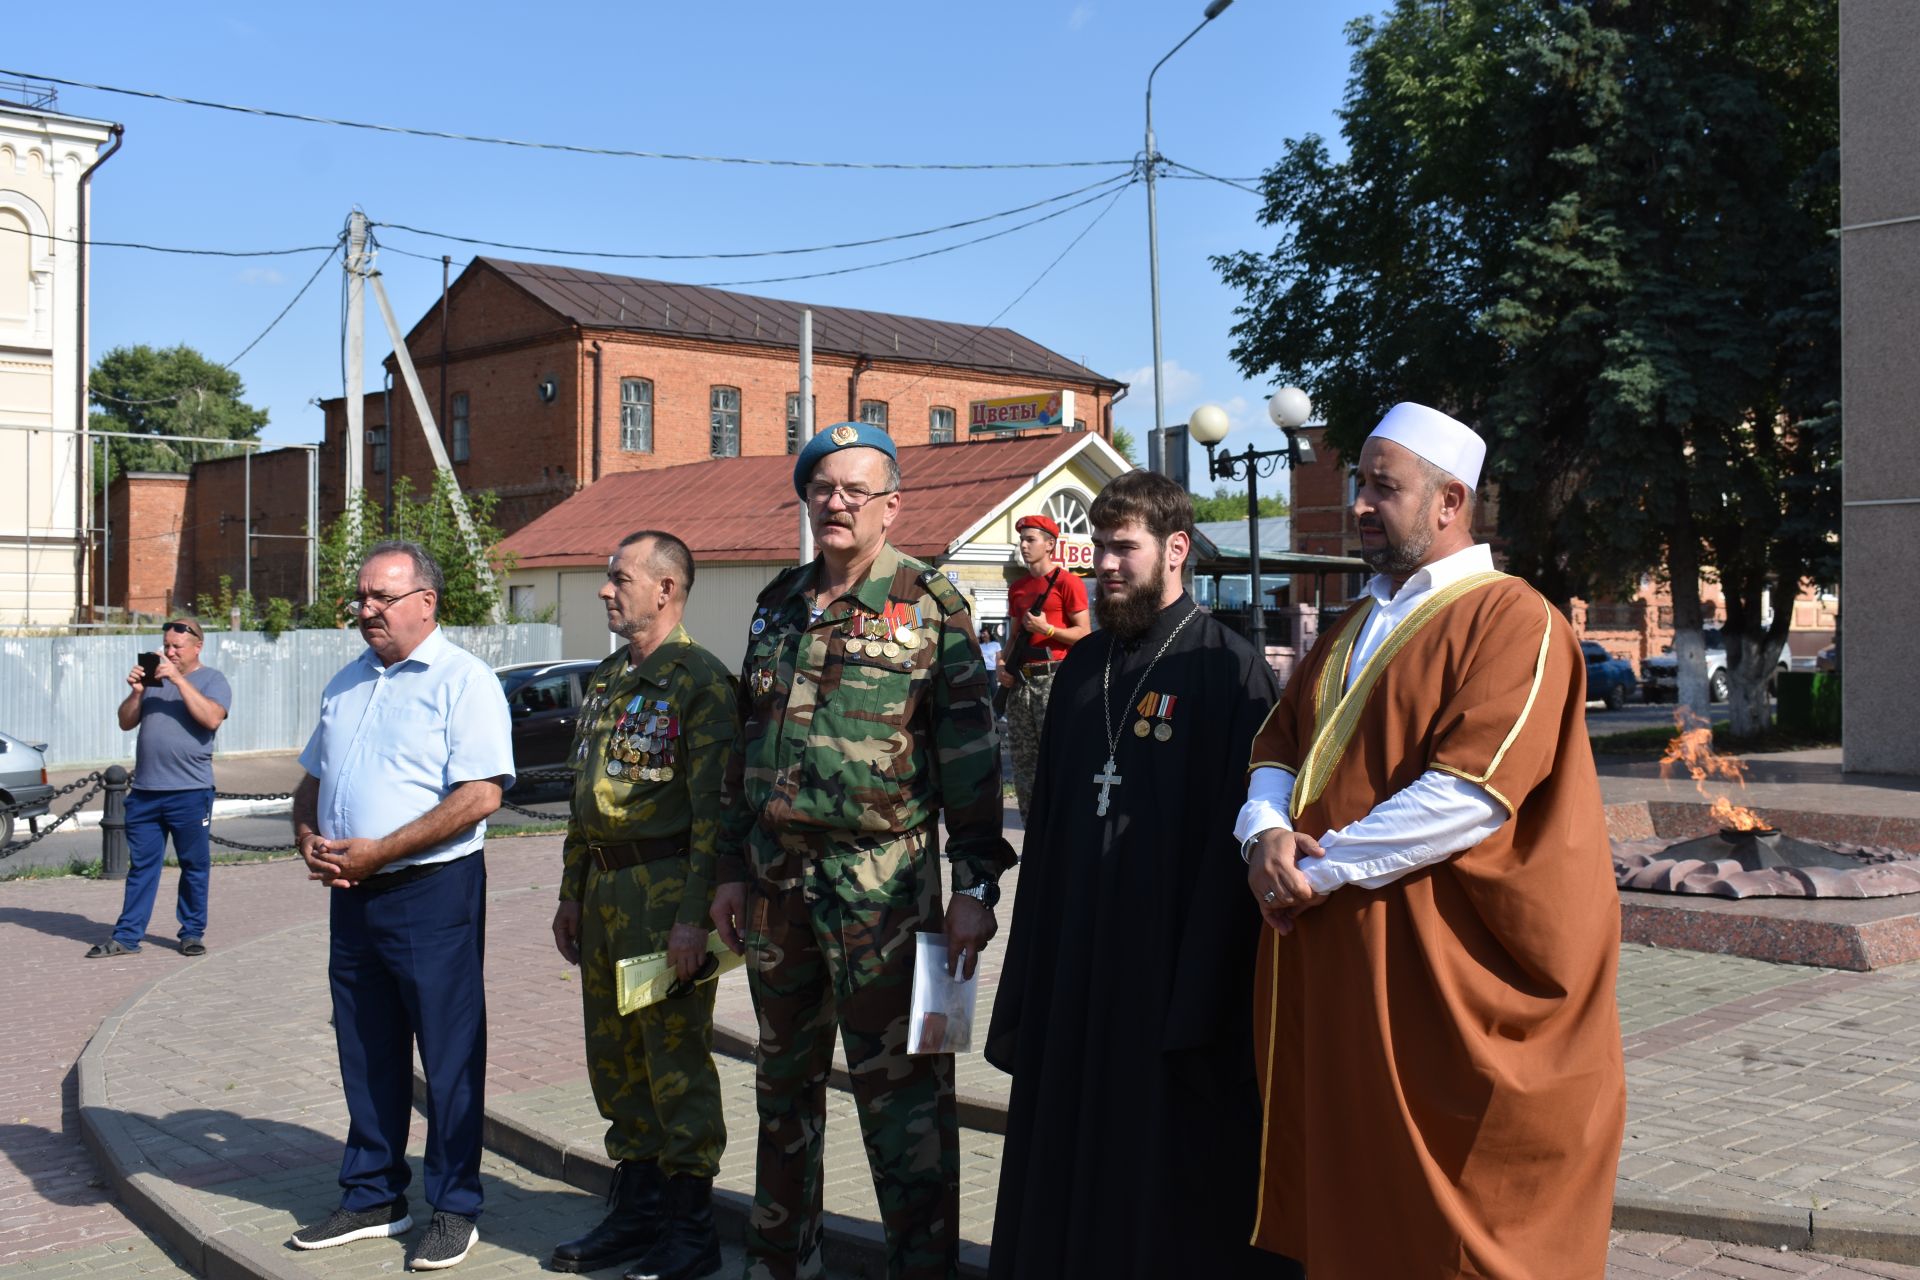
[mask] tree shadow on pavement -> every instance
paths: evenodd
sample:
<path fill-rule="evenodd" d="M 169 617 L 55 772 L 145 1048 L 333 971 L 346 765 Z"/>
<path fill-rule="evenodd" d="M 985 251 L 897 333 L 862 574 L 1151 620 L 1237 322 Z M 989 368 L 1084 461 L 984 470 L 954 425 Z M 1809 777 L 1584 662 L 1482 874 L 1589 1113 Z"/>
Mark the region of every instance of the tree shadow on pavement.
<path fill-rule="evenodd" d="M 120 1115 L 136 1144 L 163 1176 L 210 1199 L 203 1202 L 208 1213 L 220 1212 L 218 1196 L 285 1214 L 285 1224 L 263 1223 L 254 1215 L 231 1222 L 267 1247 L 281 1247 L 294 1226 L 320 1221 L 338 1205 L 337 1172 L 342 1149 L 341 1138 L 303 1125 L 220 1109 L 197 1108 L 156 1116 L 127 1113 Z M 570 1188 L 531 1185 L 483 1172 L 485 1202 L 480 1225 L 482 1244 L 533 1260 L 542 1270 L 555 1244 L 588 1231 L 604 1210 L 598 1197 Z M 409 1152 L 410 1183 L 405 1191 L 416 1226 L 401 1239 L 359 1242 L 309 1258 L 357 1266 L 385 1249 L 397 1262 L 407 1248 L 417 1243 L 430 1216 L 418 1150 Z"/>

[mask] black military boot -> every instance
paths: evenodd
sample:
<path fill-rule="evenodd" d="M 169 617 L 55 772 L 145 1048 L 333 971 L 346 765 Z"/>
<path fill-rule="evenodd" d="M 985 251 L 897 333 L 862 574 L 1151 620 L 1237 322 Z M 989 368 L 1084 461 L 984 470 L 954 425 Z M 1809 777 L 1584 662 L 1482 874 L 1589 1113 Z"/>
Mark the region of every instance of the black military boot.
<path fill-rule="evenodd" d="M 711 1207 L 712 1179 L 676 1173 L 667 1180 L 664 1201 L 669 1220 L 662 1236 L 634 1268 L 625 1275 L 624 1280 L 696 1280 L 720 1269 L 722 1256 Z"/>
<path fill-rule="evenodd" d="M 668 1221 L 663 1202 L 663 1181 L 658 1165 L 651 1161 L 622 1161 L 616 1166 L 607 1199 L 608 1213 L 601 1223 L 581 1237 L 555 1246 L 550 1265 L 557 1271 L 586 1272 L 626 1262 L 643 1256 L 664 1234 Z"/>

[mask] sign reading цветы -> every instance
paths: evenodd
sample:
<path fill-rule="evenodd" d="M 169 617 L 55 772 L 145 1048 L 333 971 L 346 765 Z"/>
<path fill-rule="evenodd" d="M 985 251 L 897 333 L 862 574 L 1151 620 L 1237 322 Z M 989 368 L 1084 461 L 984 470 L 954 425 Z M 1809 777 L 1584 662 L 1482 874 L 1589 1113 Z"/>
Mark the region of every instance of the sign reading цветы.
<path fill-rule="evenodd" d="M 1071 426 L 1074 420 L 1074 392 L 1070 389 L 1023 396 L 971 401 L 969 405 L 969 434 L 1012 432 L 1029 429 Z"/>

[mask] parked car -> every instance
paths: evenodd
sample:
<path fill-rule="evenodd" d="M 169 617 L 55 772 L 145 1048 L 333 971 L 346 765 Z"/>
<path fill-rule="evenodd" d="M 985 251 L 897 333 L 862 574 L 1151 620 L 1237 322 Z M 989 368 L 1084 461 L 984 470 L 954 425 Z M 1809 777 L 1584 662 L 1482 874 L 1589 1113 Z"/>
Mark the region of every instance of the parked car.
<path fill-rule="evenodd" d="M 1677 700 L 1677 661 L 1669 646 L 1662 654 L 1646 658 L 1642 664 L 1641 677 L 1648 702 L 1672 702 Z M 1730 680 L 1727 654 L 1721 629 L 1717 627 L 1703 628 L 1709 697 L 1712 702 L 1725 702 L 1730 695 Z M 1786 672 L 1794 660 L 1790 643 L 1782 648 L 1776 671 Z"/>
<path fill-rule="evenodd" d="M 1610 654 L 1595 641 L 1581 641 L 1581 649 L 1586 662 L 1588 700 L 1602 700 L 1609 710 L 1618 710 L 1638 691 L 1639 685 L 1630 662 Z"/>
<path fill-rule="evenodd" d="M 563 660 L 552 662 L 514 664 L 496 669 L 512 718 L 512 741 L 516 772 L 552 768 L 568 763 L 585 681 L 598 664 L 589 660 Z"/>
<path fill-rule="evenodd" d="M 49 783 L 44 758 L 46 744 L 30 744 L 0 731 L 0 848 L 12 842 L 17 821 L 26 820 L 30 830 L 37 829 L 36 818 L 47 814 L 54 789 Z"/>

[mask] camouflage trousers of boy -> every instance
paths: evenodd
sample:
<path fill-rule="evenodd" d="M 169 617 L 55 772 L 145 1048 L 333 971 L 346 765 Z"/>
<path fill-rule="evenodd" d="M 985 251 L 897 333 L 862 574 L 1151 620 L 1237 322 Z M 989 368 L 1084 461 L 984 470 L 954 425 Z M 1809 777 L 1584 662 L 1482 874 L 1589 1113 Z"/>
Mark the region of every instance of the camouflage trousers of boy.
<path fill-rule="evenodd" d="M 1008 731 L 1017 804 L 1023 819 L 1027 816 L 1038 762 L 1041 736 L 1054 677 L 1052 673 L 1040 674 L 1021 673 L 1009 691 L 1007 714 Z"/>
<path fill-rule="evenodd" d="M 609 1159 L 657 1161 L 662 1172 L 710 1178 L 717 1173 L 726 1141 L 718 1074 L 712 1056 L 713 1014 L 717 982 L 701 983 L 686 997 L 665 999 L 624 1016 L 617 1013 L 616 960 L 665 950 L 684 888 L 688 860 L 683 854 L 611 872 L 589 867 L 582 902 L 580 966 L 587 1064 L 596 1105 L 609 1124 L 605 1142 Z"/>
<path fill-rule="evenodd" d="M 948 1280 L 956 1274 L 959 1218 L 957 1121 L 951 1056 L 905 1054 L 916 933 L 941 929 L 941 863 L 935 842 L 917 834 L 864 849 L 818 855 L 795 852 L 774 873 L 793 872 L 789 878 L 753 881 L 748 889 L 747 973 L 760 1025 L 756 1100 L 760 1122 L 755 1198 L 746 1238 L 749 1280 L 810 1280 L 821 1275 L 824 1122 L 836 1024 L 841 1033 L 887 1245 L 887 1275 L 893 1280 Z"/>

